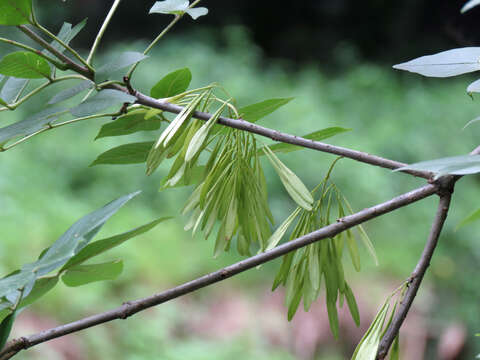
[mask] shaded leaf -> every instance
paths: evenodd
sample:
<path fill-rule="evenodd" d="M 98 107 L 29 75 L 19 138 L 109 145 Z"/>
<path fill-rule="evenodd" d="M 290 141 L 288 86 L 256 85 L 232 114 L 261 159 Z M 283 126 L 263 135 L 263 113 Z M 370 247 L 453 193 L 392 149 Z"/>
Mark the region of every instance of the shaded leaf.
<path fill-rule="evenodd" d="M 400 350 L 399 343 L 399 335 L 398 333 L 394 340 L 391 351 L 390 356 L 390 360 L 400 360 L 399 354 Z"/>
<path fill-rule="evenodd" d="M 350 287 L 346 282 L 345 284 L 345 295 L 350 312 L 354 321 L 357 326 L 357 328 L 360 324 L 360 316 L 357 304 L 353 293 Z"/>
<path fill-rule="evenodd" d="M 91 81 L 90 80 L 86 80 L 81 82 L 73 87 L 62 91 L 58 93 L 54 96 L 51 99 L 48 103 L 49 104 L 54 104 L 71 98 L 84 91 L 85 90 L 93 88 L 95 84 Z"/>
<path fill-rule="evenodd" d="M 29 295 L 22 299 L 19 305 L 19 309 L 30 305 L 36 301 L 43 296 L 52 289 L 53 289 L 58 282 L 58 276 L 53 276 L 51 277 L 47 277 L 41 278 L 36 281 L 34 286 Z"/>
<path fill-rule="evenodd" d="M 50 67 L 47 61 L 35 53 L 24 51 L 9 53 L 0 60 L 0 74 L 25 79 L 50 78 Z"/>
<path fill-rule="evenodd" d="M 16 315 L 16 312 L 14 311 L 5 318 L 3 320 L 0 324 L 0 351 L 4 347 L 6 343 L 11 332 Z"/>
<path fill-rule="evenodd" d="M 109 218 L 115 213 L 127 202 L 141 192 L 136 192 L 124 196 L 113 201 L 101 208 L 83 217 L 68 229 L 47 251 L 42 258 L 33 263 L 23 267 L 22 269 L 34 269 L 37 276 L 42 276 L 63 265 L 72 257 L 88 244 L 89 241 L 94 237 Z"/>
<path fill-rule="evenodd" d="M 114 106 L 118 106 L 124 103 L 133 103 L 136 101 L 136 97 L 130 95 L 118 90 L 107 89 L 101 91 L 94 96 L 81 103 L 77 106 L 71 109 L 70 111 L 74 116 L 79 117 L 83 117 L 95 114 L 108 108 Z"/>
<path fill-rule="evenodd" d="M 464 5 L 461 9 L 461 13 L 464 13 L 477 6 L 480 4 L 480 0 L 471 0 L 464 4 Z"/>
<path fill-rule="evenodd" d="M 257 103 L 246 106 L 239 109 L 239 113 L 242 119 L 254 123 L 260 119 L 270 114 L 282 106 L 290 102 L 294 98 L 277 98 L 267 100 Z"/>
<path fill-rule="evenodd" d="M 2 128 L 0 130 L 0 145 L 14 138 L 22 136 L 26 136 L 31 134 L 45 127 L 45 125 L 52 122 L 57 119 L 60 115 L 64 114 L 68 110 L 61 108 L 48 108 L 26 119 Z"/>
<path fill-rule="evenodd" d="M 351 129 L 344 128 L 340 127 L 330 127 L 302 136 L 302 137 L 306 139 L 317 141 L 323 140 L 334 136 L 341 133 L 351 131 Z M 299 150 L 305 149 L 304 147 L 285 143 L 277 143 L 279 144 L 270 145 L 268 146 L 272 152 L 277 153 L 286 153 Z M 261 147 L 258 151 L 259 156 L 264 154 Z"/>
<path fill-rule="evenodd" d="M 163 217 L 124 233 L 90 243 L 73 257 L 62 267 L 61 271 L 65 270 L 80 264 L 96 256 L 122 244 L 128 240 L 149 231 L 160 223 L 167 220 L 171 219 L 171 217 Z"/>
<path fill-rule="evenodd" d="M 119 117 L 113 121 L 103 125 L 95 139 L 98 139 L 103 137 L 127 135 L 140 131 L 147 131 L 158 130 L 161 125 L 161 120 L 157 117 L 153 117 L 145 120 L 147 110 L 135 110 Z"/>
<path fill-rule="evenodd" d="M 432 55 L 422 57 L 400 64 L 392 66 L 396 69 L 409 71 L 430 77 L 449 77 L 480 70 L 480 47 L 466 47 L 449 50 Z"/>
<path fill-rule="evenodd" d="M 288 229 L 292 223 L 300 213 L 301 209 L 302 208 L 297 208 L 275 231 L 267 241 L 268 246 L 267 247 L 264 251 L 268 251 L 272 249 L 277 246 L 277 245 Z"/>
<path fill-rule="evenodd" d="M 25 24 L 28 24 L 31 16 L 32 0 L 0 0 L 0 25 L 6 25 L 13 26 Z"/>
<path fill-rule="evenodd" d="M 95 161 L 89 166 L 92 166 L 102 164 L 134 164 L 141 163 L 145 162 L 150 151 L 154 143 L 152 142 L 141 142 L 139 143 L 132 143 L 119 146 L 111 149 L 99 155 Z"/>
<path fill-rule="evenodd" d="M 113 280 L 121 274 L 123 270 L 123 263 L 120 259 L 115 261 L 88 265 L 79 265 L 68 269 L 62 277 L 62 280 L 67 286 L 72 287 L 80 286 L 94 282 L 108 280 Z"/>
<path fill-rule="evenodd" d="M 0 91 L 0 98 L 7 103 L 11 103 L 15 101 L 18 97 L 25 86 L 29 80 L 25 79 L 21 79 L 13 77 L 8 77 Z"/>
<path fill-rule="evenodd" d="M 474 174 L 480 172 L 480 155 L 463 155 L 459 156 L 450 157 L 426 161 L 415 163 L 395 170 L 393 171 L 408 170 L 419 170 L 432 172 L 436 174 L 435 178 L 448 174 L 461 175 Z"/>
<path fill-rule="evenodd" d="M 190 84 L 192 77 L 191 71 L 187 68 L 183 68 L 172 72 L 168 74 L 164 77 L 151 89 L 150 93 L 151 97 L 158 98 L 166 98 L 174 96 L 179 94 L 187 90 Z"/>
<path fill-rule="evenodd" d="M 148 56 L 138 52 L 127 51 L 115 57 L 115 59 L 105 64 L 98 68 L 95 75 L 95 79 L 97 82 L 107 80 L 111 75 L 120 70 L 135 64 L 147 58 Z"/>

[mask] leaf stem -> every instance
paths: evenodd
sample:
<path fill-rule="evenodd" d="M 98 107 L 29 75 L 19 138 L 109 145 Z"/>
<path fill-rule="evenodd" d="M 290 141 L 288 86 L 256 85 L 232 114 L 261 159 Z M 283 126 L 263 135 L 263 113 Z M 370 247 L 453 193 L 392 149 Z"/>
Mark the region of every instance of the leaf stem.
<path fill-rule="evenodd" d="M 94 55 L 105 32 L 117 8 L 121 1 L 122 0 L 115 0 L 101 27 L 96 37 L 89 54 L 87 60 L 87 64 L 91 64 Z"/>
<path fill-rule="evenodd" d="M 66 65 L 43 53 L 41 51 L 24 44 L 16 41 L 1 37 L 0 38 L 0 42 L 1 42 L 14 46 L 24 49 L 37 55 L 43 58 L 51 63 L 61 70 L 66 70 L 67 66 Z"/>
<path fill-rule="evenodd" d="M 84 65 L 92 72 L 94 72 L 94 68 L 90 66 L 90 64 L 70 46 L 54 34 L 37 22 L 36 21 L 35 26 L 37 28 L 46 35 L 60 44 Z"/>
<path fill-rule="evenodd" d="M 24 137 L 9 145 L 4 147 L 0 147 L 0 152 L 4 152 L 14 147 L 19 145 L 24 142 L 33 137 L 49 130 L 53 129 L 74 123 L 86 120 L 94 119 L 96 118 L 116 116 L 120 114 L 116 113 L 110 113 L 108 114 L 97 114 L 84 117 L 77 118 L 54 124 L 49 124 L 45 127 L 29 135 Z"/>

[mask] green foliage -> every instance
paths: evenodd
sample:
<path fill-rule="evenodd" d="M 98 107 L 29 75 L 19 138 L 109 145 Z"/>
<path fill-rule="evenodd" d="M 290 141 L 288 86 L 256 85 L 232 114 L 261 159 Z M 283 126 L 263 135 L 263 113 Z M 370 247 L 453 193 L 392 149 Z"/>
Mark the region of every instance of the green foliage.
<path fill-rule="evenodd" d="M 99 155 L 90 166 L 102 164 L 130 164 L 143 163 L 147 161 L 147 157 L 149 152 L 154 144 L 154 142 L 150 141 L 149 142 L 133 143 L 121 145 L 105 152 Z"/>
<path fill-rule="evenodd" d="M 192 74 L 188 68 L 183 68 L 172 72 L 163 77 L 150 91 L 150 95 L 155 98 L 166 98 L 174 96 L 185 92 L 188 88 L 192 79 Z"/>
<path fill-rule="evenodd" d="M 113 60 L 99 67 L 96 72 L 95 80 L 98 82 L 104 81 L 117 72 L 132 65 L 136 64 L 141 61 L 149 57 L 141 53 L 135 52 L 124 52 L 117 57 Z"/>
<path fill-rule="evenodd" d="M 463 155 L 459 156 L 444 158 L 416 163 L 397 169 L 397 171 L 406 169 L 413 170 L 420 170 L 429 171 L 435 174 L 435 179 L 448 174 L 457 175 L 475 174 L 480 172 L 480 155 Z"/>
<path fill-rule="evenodd" d="M 273 112 L 279 108 L 289 103 L 294 98 L 280 98 L 278 99 L 271 99 L 267 100 L 254 104 L 243 107 L 238 110 L 242 119 L 250 122 L 254 123 Z"/>
<path fill-rule="evenodd" d="M 147 109 L 139 109 L 130 112 L 117 118 L 112 122 L 103 125 L 95 139 L 98 139 L 103 137 L 127 135 L 135 133 L 139 131 L 151 131 L 159 129 L 164 118 L 158 115 L 150 116 Z"/>
<path fill-rule="evenodd" d="M 69 110 L 74 116 L 79 117 L 84 117 L 96 114 L 101 111 L 114 106 L 119 106 L 125 103 L 132 103 L 136 101 L 136 98 L 133 96 L 125 93 L 118 90 L 107 89 L 100 92 L 73 108 Z"/>
<path fill-rule="evenodd" d="M 0 25 L 20 25 L 29 23 L 31 19 L 32 4 L 32 0 L 0 0 Z"/>
<path fill-rule="evenodd" d="M 3 57 L 0 62 L 0 74 L 25 79 L 29 79 L 50 78 L 50 67 L 48 63 L 45 59 L 34 53 L 23 51 L 11 53 Z"/>
<path fill-rule="evenodd" d="M 64 284 L 70 287 L 75 287 L 85 285 L 94 282 L 108 280 L 113 280 L 121 274 L 123 270 L 123 262 L 120 260 L 110 262 L 97 264 L 79 265 L 68 268 L 64 273 L 62 277 L 62 280 Z"/>

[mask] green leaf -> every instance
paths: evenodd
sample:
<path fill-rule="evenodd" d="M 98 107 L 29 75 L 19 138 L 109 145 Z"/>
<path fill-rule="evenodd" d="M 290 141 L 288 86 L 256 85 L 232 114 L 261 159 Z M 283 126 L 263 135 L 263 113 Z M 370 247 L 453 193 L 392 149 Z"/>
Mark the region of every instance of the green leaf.
<path fill-rule="evenodd" d="M 329 322 L 331 331 L 335 338 L 336 339 L 340 338 L 339 337 L 339 325 L 338 314 L 336 305 L 335 301 L 332 300 L 327 297 L 327 302 L 326 300 Z"/>
<path fill-rule="evenodd" d="M 360 316 L 357 304 L 353 293 L 350 287 L 346 282 L 345 284 L 345 295 L 350 312 L 354 321 L 358 328 L 359 325 L 360 327 Z"/>
<path fill-rule="evenodd" d="M 351 131 L 351 129 L 344 128 L 340 127 L 330 127 L 302 136 L 303 138 L 316 141 L 320 141 L 334 136 L 341 133 Z M 299 150 L 305 149 L 304 147 L 285 143 L 277 143 L 279 144 L 270 145 L 268 146 L 272 152 L 277 153 L 286 153 Z M 258 151 L 258 155 L 263 155 L 262 147 Z"/>
<path fill-rule="evenodd" d="M 172 72 L 168 74 L 164 77 L 151 89 L 150 93 L 151 97 L 156 98 L 166 98 L 174 96 L 184 92 L 187 90 L 190 84 L 192 77 L 191 71 L 187 68 L 183 68 Z"/>
<path fill-rule="evenodd" d="M 461 9 L 461 13 L 464 13 L 477 6 L 480 4 L 480 0 L 471 0 L 464 4 L 464 5 Z"/>
<path fill-rule="evenodd" d="M 32 5 L 32 0 L 0 0 L 0 25 L 16 26 L 17 25 L 27 24 L 30 22 Z"/>
<path fill-rule="evenodd" d="M 146 119 L 145 118 L 147 111 L 145 110 L 135 110 L 119 117 L 113 121 L 103 125 L 95 139 L 112 136 L 119 136 L 131 134 L 140 131 L 149 131 L 158 130 L 161 126 L 161 120 L 157 117 Z"/>
<path fill-rule="evenodd" d="M 279 160 L 273 152 L 267 147 L 265 146 L 264 151 L 275 170 L 279 176 L 285 188 L 294 201 L 301 207 L 308 211 L 311 211 L 314 200 L 310 192 L 299 178 Z"/>
<path fill-rule="evenodd" d="M 98 68 L 95 75 L 95 81 L 99 82 L 107 80 L 111 75 L 118 71 L 128 67 L 141 61 L 147 58 L 148 56 L 138 52 L 134 52 L 128 51 L 116 56 L 114 60 L 107 63 Z"/>
<path fill-rule="evenodd" d="M 99 113 L 99 112 L 104 110 L 113 106 L 119 106 L 125 103 L 133 103 L 136 101 L 136 97 L 125 93 L 118 90 L 107 89 L 101 91 L 94 96 L 81 103 L 77 106 L 71 109 L 70 112 L 76 117 L 83 117 Z"/>
<path fill-rule="evenodd" d="M 465 218 L 457 225 L 455 230 L 457 230 L 464 226 L 476 221 L 480 219 L 480 209 L 477 209 L 468 216 Z"/>
<path fill-rule="evenodd" d="M 95 236 L 108 219 L 122 207 L 126 203 L 141 192 L 136 192 L 124 196 L 113 201 L 101 208 L 83 217 L 68 229 L 47 251 L 42 258 L 33 263 L 23 267 L 22 270 L 30 270 L 34 272 L 36 276 L 42 276 L 57 268 L 61 267 L 71 258 L 87 245 L 90 240 Z"/>
<path fill-rule="evenodd" d="M 26 79 L 50 78 L 50 67 L 47 61 L 35 53 L 24 51 L 9 53 L 0 60 L 0 74 Z"/>
<path fill-rule="evenodd" d="M 361 340 L 356 349 L 353 355 L 351 360 L 375 360 L 377 355 L 378 347 L 380 342 L 382 331 L 383 326 L 388 312 L 389 306 L 390 297 L 388 297 L 386 301 L 378 313 L 367 331 L 364 336 Z"/>
<path fill-rule="evenodd" d="M 36 301 L 43 296 L 52 289 L 53 289 L 58 282 L 58 276 L 47 277 L 41 278 L 36 281 L 34 286 L 29 295 L 22 299 L 18 307 L 18 308 L 22 308 L 30 305 Z"/>
<path fill-rule="evenodd" d="M 399 354 L 400 350 L 399 343 L 399 335 L 398 333 L 394 340 L 390 355 L 390 360 L 398 360 L 400 359 Z"/>
<path fill-rule="evenodd" d="M 301 209 L 299 206 L 298 208 L 294 210 L 290 216 L 279 226 L 267 241 L 268 246 L 267 247 L 265 251 L 268 251 L 272 249 L 277 246 L 277 245 L 288 229 L 297 216 L 300 214 Z"/>
<path fill-rule="evenodd" d="M 98 281 L 113 280 L 121 274 L 123 270 L 123 262 L 120 260 L 110 262 L 87 265 L 78 265 L 67 270 L 62 277 L 64 284 L 70 287 L 75 287 Z"/>
<path fill-rule="evenodd" d="M 283 106 L 290 102 L 294 98 L 276 98 L 267 100 L 257 103 L 246 106 L 239 109 L 239 113 L 242 119 L 254 123 L 260 119 L 270 114 L 282 106 Z"/>
<path fill-rule="evenodd" d="M 480 47 L 464 47 L 450 50 L 427 56 L 423 56 L 414 60 L 393 66 L 393 68 L 421 74 L 422 75 L 430 77 L 449 77 L 480 70 Z"/>
<path fill-rule="evenodd" d="M 64 42 L 67 46 L 71 41 L 83 28 L 86 25 L 87 19 L 84 20 L 72 28 L 72 26 L 70 23 L 64 22 L 58 34 L 57 33 L 57 38 Z M 54 40 L 49 44 L 60 53 L 65 53 L 66 48 L 56 40 Z M 56 56 L 46 49 L 45 48 L 42 52 L 51 56 L 54 57 Z"/>
<path fill-rule="evenodd" d="M 435 179 L 447 174 L 458 175 L 463 175 L 474 174 L 480 172 L 480 155 L 463 155 L 451 157 L 443 158 L 415 163 L 395 170 L 393 171 L 410 170 L 419 170 L 432 172 L 436 174 Z"/>
<path fill-rule="evenodd" d="M 90 243 L 73 257 L 62 267 L 61 271 L 65 270 L 78 265 L 96 256 L 122 244 L 132 238 L 147 232 L 162 222 L 170 219 L 173 217 L 163 217 L 124 233 Z"/>
<path fill-rule="evenodd" d="M 8 77 L 0 91 L 0 98 L 7 103 L 11 103 L 15 101 L 18 97 L 26 85 L 29 80 L 25 79 L 21 79 L 13 77 Z"/>
<path fill-rule="evenodd" d="M 11 332 L 16 315 L 16 312 L 14 311 L 5 318 L 0 324 L 0 351 L 4 347 L 6 343 Z"/>
<path fill-rule="evenodd" d="M 48 108 L 26 119 L 10 125 L 0 129 L 0 144 L 5 143 L 13 138 L 27 136 L 35 132 L 40 130 L 45 127 L 45 125 L 50 123 L 57 119 L 60 115 L 64 114 L 68 110 L 61 108 Z"/>
<path fill-rule="evenodd" d="M 89 166 L 92 166 L 102 164 L 133 164 L 142 163 L 146 161 L 149 152 L 153 146 L 154 142 L 141 142 L 139 143 L 135 143 L 125 144 L 111 149 L 99 155 L 95 161 Z"/>
<path fill-rule="evenodd" d="M 94 87 L 95 83 L 89 80 L 86 80 L 81 82 L 73 87 L 62 91 L 58 93 L 54 96 L 51 99 L 48 103 L 49 104 L 55 104 L 66 100 L 71 98 L 84 91 L 85 90 L 90 89 Z"/>

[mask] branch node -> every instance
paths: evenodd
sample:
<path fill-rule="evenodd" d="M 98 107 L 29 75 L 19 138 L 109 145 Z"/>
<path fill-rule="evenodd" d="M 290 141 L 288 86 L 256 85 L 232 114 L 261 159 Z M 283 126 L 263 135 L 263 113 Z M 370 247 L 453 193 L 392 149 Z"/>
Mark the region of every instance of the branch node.
<path fill-rule="evenodd" d="M 443 176 L 432 182 L 438 187 L 437 194 L 441 197 L 453 194 L 454 190 L 454 186 L 456 182 L 459 178 L 458 176 L 450 175 L 446 175 L 448 176 Z"/>

